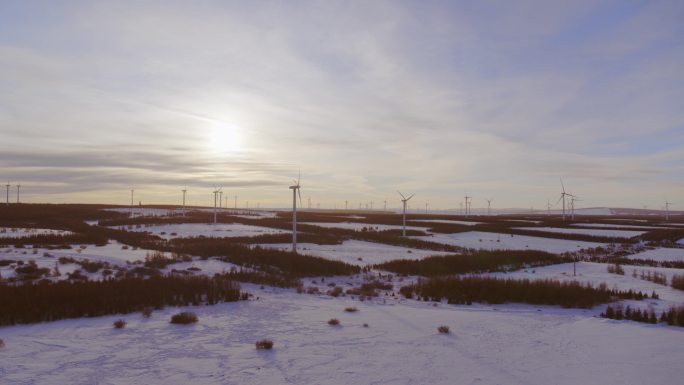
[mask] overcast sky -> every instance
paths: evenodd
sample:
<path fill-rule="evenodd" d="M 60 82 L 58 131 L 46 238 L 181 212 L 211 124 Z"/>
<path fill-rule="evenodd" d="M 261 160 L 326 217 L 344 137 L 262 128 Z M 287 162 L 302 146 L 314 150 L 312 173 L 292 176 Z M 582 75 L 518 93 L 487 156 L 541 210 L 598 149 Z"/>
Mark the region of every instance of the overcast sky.
<path fill-rule="evenodd" d="M 0 178 L 22 185 L 23 200 L 34 202 L 94 202 L 126 204 L 134 187 L 137 203 L 178 203 L 186 185 L 190 204 L 211 204 L 213 186 L 223 186 L 227 196 L 238 195 L 239 205 L 286 206 L 292 200 L 288 186 L 301 168 L 302 197 L 324 207 L 365 204 L 399 206 L 397 189 L 416 195 L 412 202 L 416 207 L 457 208 L 465 192 L 474 197 L 473 207 L 486 207 L 485 199 L 494 198 L 493 207 L 542 207 L 559 199 L 561 176 L 568 190 L 583 199 L 577 206 L 662 207 L 665 197 L 684 210 L 684 3 L 680 1 L 233 1 L 0 1 Z"/>

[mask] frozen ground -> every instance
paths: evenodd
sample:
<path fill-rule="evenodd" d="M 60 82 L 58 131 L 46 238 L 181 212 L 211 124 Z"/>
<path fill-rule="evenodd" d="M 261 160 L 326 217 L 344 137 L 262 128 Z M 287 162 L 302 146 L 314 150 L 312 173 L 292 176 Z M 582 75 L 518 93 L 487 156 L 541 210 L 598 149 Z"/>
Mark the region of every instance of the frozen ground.
<path fill-rule="evenodd" d="M 410 222 L 429 222 L 440 223 L 451 224 L 470 225 L 476 225 L 482 223 L 480 222 L 463 221 L 453 220 L 442 220 L 436 219 L 434 220 L 413 220 Z"/>
<path fill-rule="evenodd" d="M 52 269 L 56 266 L 59 257 L 71 257 L 77 259 L 85 259 L 95 261 L 108 262 L 113 265 L 125 265 L 127 261 L 142 261 L 148 253 L 152 253 L 154 251 L 142 249 L 135 249 L 128 247 L 124 250 L 122 244 L 115 242 L 111 242 L 103 246 L 88 245 L 83 249 L 79 246 L 74 245 L 73 249 L 65 249 L 51 250 L 40 248 L 20 248 L 8 247 L 0 249 L 0 259 L 20 261 L 26 262 L 35 261 L 38 268 L 48 268 Z M 66 278 L 65 274 L 81 268 L 75 264 L 59 264 L 59 269 L 62 275 L 59 279 Z M 0 266 L 0 274 L 3 278 L 7 278 L 15 276 L 14 267 L 9 266 Z M 99 273 L 90 274 L 82 272 L 90 277 L 100 279 L 102 275 Z"/>
<path fill-rule="evenodd" d="M 386 304 L 354 301 L 348 298 L 302 295 L 286 292 L 273 293 L 252 288 L 260 300 L 185 309 L 198 313 L 199 323 L 190 326 L 170 325 L 169 317 L 182 309 L 169 308 L 153 312 L 151 319 L 143 319 L 140 313 L 0 328 L 0 336 L 7 345 L 0 352 L 0 376 L 4 385 L 50 384 L 335 384 L 560 384 L 673 384 L 681 377 L 684 331 L 680 328 L 601 319 L 590 316 L 596 311 L 572 310 L 549 307 L 432 305 L 424 302 L 405 301 Z M 256 351 L 254 342 L 268 337 L 275 342 L 273 351 Z M 111 323 L 121 317 L 129 323 L 124 330 L 113 329 Z M 438 325 L 450 326 L 452 334 L 438 334 Z M 327 320 L 334 317 L 342 321 L 340 326 L 328 326 Z M 347 313 L 342 310 L 349 306 L 358 307 L 357 313 Z"/>
<path fill-rule="evenodd" d="M 622 265 L 626 275 L 613 274 L 607 271 L 607 264 L 586 262 L 577 262 L 576 267 L 576 276 L 573 276 L 573 263 L 560 264 L 521 270 L 509 273 L 495 273 L 490 275 L 514 278 L 545 279 L 554 279 L 562 281 L 575 281 L 590 283 L 595 287 L 605 282 L 608 288 L 623 290 L 635 290 L 650 294 L 654 291 L 660 296 L 660 300 L 628 301 L 623 302 L 642 308 L 652 307 L 658 312 L 669 309 L 670 306 L 678 306 L 684 303 L 684 291 L 678 290 L 668 286 L 662 285 L 638 278 L 641 272 L 659 272 L 666 276 L 669 284 L 673 275 L 682 274 L 684 270 L 678 269 Z M 632 276 L 634 270 L 636 270 L 637 277 Z"/>
<path fill-rule="evenodd" d="M 348 240 L 339 245 L 321 245 L 309 243 L 298 243 L 298 253 L 316 256 L 362 266 L 381 263 L 398 259 L 421 259 L 428 256 L 439 255 L 448 255 L 449 253 L 436 251 L 415 249 L 355 240 Z M 261 247 L 275 248 L 289 251 L 291 248 L 291 244 L 262 244 Z"/>
<path fill-rule="evenodd" d="M 650 226 L 645 225 L 641 226 L 633 225 L 617 224 L 613 224 L 591 223 L 575 223 L 571 226 L 586 227 L 598 227 L 615 228 L 619 228 L 632 229 L 630 228 L 639 229 L 661 229 L 664 227 Z"/>
<path fill-rule="evenodd" d="M 289 231 L 282 230 L 259 226 L 246 225 L 237 223 L 222 223 L 212 224 L 190 223 L 182 224 L 170 224 L 147 226 L 143 226 L 136 228 L 114 227 L 124 229 L 128 231 L 146 231 L 166 239 L 203 236 L 210 237 L 232 237 L 253 236 L 265 234 L 272 234 L 289 233 Z"/>
<path fill-rule="evenodd" d="M 360 231 L 364 228 L 375 230 L 377 231 L 402 229 L 404 227 L 400 225 L 369 224 L 365 223 L 345 222 L 334 223 L 328 222 L 302 222 L 301 224 L 316 226 L 327 228 L 333 228 L 346 229 Z M 424 227 L 410 226 L 407 225 L 405 229 L 410 230 L 427 231 L 427 228 Z"/>
<path fill-rule="evenodd" d="M 4 227 L 0 227 L 0 238 L 11 238 L 24 237 L 38 235 L 65 235 L 72 234 L 72 232 L 63 230 L 46 229 L 38 228 L 20 228 Z"/>
<path fill-rule="evenodd" d="M 626 258 L 635 259 L 650 259 L 658 261 L 684 261 L 684 249 L 676 248 L 658 248 L 656 249 L 648 250 L 635 254 L 627 256 Z"/>
<path fill-rule="evenodd" d="M 565 228 L 543 227 L 522 227 L 516 229 L 531 231 L 539 231 L 560 233 L 567 234 L 580 234 L 598 236 L 629 238 L 640 235 L 645 233 L 645 231 L 616 230 L 600 229 L 581 229 Z"/>
<path fill-rule="evenodd" d="M 412 238 L 435 242 L 445 244 L 477 249 L 487 249 L 538 250 L 547 251 L 553 253 L 559 253 L 578 250 L 588 248 L 593 248 L 606 245 L 603 243 L 589 242 L 547 238 L 505 234 L 473 231 L 474 232 L 466 232 L 450 234 L 435 234 L 432 236 L 421 236 Z"/>

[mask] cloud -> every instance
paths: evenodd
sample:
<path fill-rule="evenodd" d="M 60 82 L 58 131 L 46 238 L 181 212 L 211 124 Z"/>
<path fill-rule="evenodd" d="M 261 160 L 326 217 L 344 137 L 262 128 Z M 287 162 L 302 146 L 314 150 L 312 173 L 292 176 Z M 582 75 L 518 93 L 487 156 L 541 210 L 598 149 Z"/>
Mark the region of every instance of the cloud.
<path fill-rule="evenodd" d="M 295 5 L 278 2 L 145 2 L 129 3 L 47 2 L 34 6 L 11 5 L 0 15 L 0 112 L 0 164 L 9 178 L 42 187 L 46 201 L 63 192 L 100 191 L 104 202 L 116 186 L 143 185 L 161 193 L 185 184 L 208 187 L 222 182 L 272 205 L 287 204 L 287 181 L 301 168 L 305 187 L 322 202 L 381 199 L 398 188 L 415 190 L 434 207 L 454 207 L 454 197 L 466 189 L 474 195 L 498 196 L 499 205 L 526 207 L 556 189 L 558 175 L 580 184 L 587 205 L 630 205 L 653 197 L 646 184 L 655 181 L 672 196 L 681 192 L 684 114 L 678 104 L 684 95 L 684 41 L 681 20 L 684 10 L 678 2 L 634 4 L 582 2 L 559 4 L 533 1 L 498 4 L 438 2 L 302 2 Z M 210 134 L 215 123 L 239 128 L 241 150 L 222 154 L 212 150 Z"/>

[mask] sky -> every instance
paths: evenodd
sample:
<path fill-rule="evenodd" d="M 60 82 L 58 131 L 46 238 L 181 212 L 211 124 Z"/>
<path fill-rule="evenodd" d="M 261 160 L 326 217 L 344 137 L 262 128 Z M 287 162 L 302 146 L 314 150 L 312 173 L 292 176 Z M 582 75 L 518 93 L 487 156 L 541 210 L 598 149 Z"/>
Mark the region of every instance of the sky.
<path fill-rule="evenodd" d="M 457 208 L 466 194 L 473 196 L 473 208 L 484 207 L 490 198 L 494 208 L 543 208 L 559 199 L 562 177 L 566 190 L 582 199 L 576 207 L 613 207 L 662 208 L 665 198 L 684 210 L 684 3 L 680 1 L 455 1 L 0 1 L 0 180 L 9 180 L 12 200 L 16 199 L 15 185 L 20 184 L 22 202 L 130 204 L 130 189 L 142 204 L 179 204 L 182 189 L 188 189 L 188 205 L 213 205 L 213 187 L 222 185 L 225 197 L 238 196 L 238 207 L 287 207 L 293 198 L 289 186 L 301 171 L 303 205 L 325 208 L 365 205 L 399 207 L 399 191 L 416 194 L 410 203 L 416 207 Z"/>

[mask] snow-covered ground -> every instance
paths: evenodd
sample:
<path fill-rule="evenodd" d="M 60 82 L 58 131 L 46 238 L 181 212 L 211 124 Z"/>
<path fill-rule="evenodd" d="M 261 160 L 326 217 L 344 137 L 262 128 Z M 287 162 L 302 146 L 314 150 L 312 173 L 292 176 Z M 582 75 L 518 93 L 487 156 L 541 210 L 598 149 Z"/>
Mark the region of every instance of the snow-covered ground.
<path fill-rule="evenodd" d="M 400 225 L 369 224 L 365 223 L 347 222 L 332 223 L 330 222 L 302 222 L 301 224 L 316 226 L 327 228 L 335 228 L 353 230 L 360 231 L 364 228 L 375 230 L 377 231 L 402 229 L 403 227 Z M 411 226 L 406 226 L 406 230 L 410 230 L 427 231 L 427 228 L 423 227 Z"/>
<path fill-rule="evenodd" d="M 7 344 L 0 352 L 0 376 L 4 385 L 45 384 L 289 384 L 540 384 L 673 384 L 681 377 L 683 330 L 679 328 L 594 318 L 595 310 L 572 310 L 553 307 L 487 306 L 483 305 L 461 306 L 410 301 L 392 302 L 360 302 L 345 298 L 293 294 L 290 290 L 273 293 L 252 288 L 259 300 L 182 309 L 172 308 L 156 311 L 146 320 L 139 313 L 0 328 L 0 336 Z M 190 326 L 169 324 L 169 317 L 181 309 L 198 313 L 199 323 Z M 265 338 L 274 340 L 274 349 L 270 351 L 255 350 L 254 342 Z M 129 323 L 123 330 L 114 329 L 111 324 L 121 317 Z M 450 326 L 451 334 L 439 334 L 436 328 L 441 325 Z M 328 326 L 329 318 L 339 318 L 340 326 Z M 347 313 L 342 310 L 349 306 L 357 307 L 359 312 Z"/>
<path fill-rule="evenodd" d="M 184 223 L 182 224 L 170 224 L 135 227 L 130 228 L 118 226 L 114 228 L 120 228 L 129 231 L 143 231 L 152 233 L 166 239 L 203 236 L 210 237 L 232 237 L 253 236 L 265 234 L 272 234 L 289 233 L 289 231 L 259 226 L 246 225 L 237 223 L 222 223 L 212 224 L 190 223 Z"/>
<path fill-rule="evenodd" d="M 629 238 L 640 235 L 645 233 L 645 231 L 618 230 L 598 229 L 581 229 L 565 228 L 543 227 L 522 227 L 518 230 L 536 231 L 551 232 L 567 234 L 577 234 L 612 237 Z"/>
<path fill-rule="evenodd" d="M 83 259 L 93 261 L 107 262 L 113 265 L 126 265 L 127 261 L 143 261 L 148 254 L 154 252 L 150 250 L 140 249 L 125 246 L 116 242 L 111 242 L 106 245 L 100 246 L 89 245 L 84 248 L 74 245 L 73 249 L 63 249 L 51 250 L 40 248 L 20 248 L 8 247 L 0 249 L 0 260 L 10 260 L 27 262 L 34 261 L 39 268 L 53 268 L 57 265 L 62 274 L 69 273 L 81 267 L 75 264 L 57 264 L 60 257 L 70 257 L 78 260 Z M 14 277 L 16 275 L 12 265 L 0 266 L 0 275 L 4 278 Z M 88 275 L 92 278 L 101 278 L 100 272 L 90 275 L 84 272 L 84 275 Z M 60 279 L 64 279 L 63 275 Z"/>
<path fill-rule="evenodd" d="M 63 230 L 48 229 L 38 228 L 22 228 L 0 227 L 0 238 L 12 238 L 25 237 L 39 235 L 67 235 L 72 234 L 72 232 Z"/>
<path fill-rule="evenodd" d="M 477 249 L 489 249 L 538 250 L 547 251 L 553 253 L 559 253 L 578 250 L 588 248 L 593 248 L 607 245 L 602 243 L 547 238 L 505 234 L 472 231 L 452 234 L 435 234 L 432 236 L 420 236 L 412 238 L 435 242 L 445 244 Z"/>
<path fill-rule="evenodd" d="M 657 249 L 648 250 L 635 254 L 627 256 L 626 258 L 633 259 L 649 259 L 657 261 L 684 261 L 684 249 L 678 248 L 655 248 Z"/>
<path fill-rule="evenodd" d="M 607 269 L 608 265 L 603 263 L 579 262 L 576 265 L 576 276 L 573 276 L 573 263 L 552 265 L 521 270 L 508 273 L 494 273 L 490 275 L 512 278 L 545 279 L 553 279 L 561 281 L 576 281 L 592 284 L 595 288 L 604 282 L 610 289 L 626 290 L 630 289 L 650 294 L 654 291 L 660 296 L 660 300 L 624 301 L 628 304 L 642 308 L 653 307 L 658 313 L 673 306 L 678 306 L 684 303 L 684 291 L 678 290 L 668 286 L 662 285 L 638 278 L 641 272 L 657 272 L 665 275 L 669 284 L 673 275 L 684 273 L 684 270 L 678 269 L 623 265 L 624 275 L 609 273 Z M 636 270 L 637 277 L 633 277 L 633 270 Z"/>
<path fill-rule="evenodd" d="M 645 226 L 647 225 L 641 226 L 636 225 L 614 224 L 592 223 L 575 223 L 571 226 L 586 227 L 594 227 L 617 228 L 623 228 L 628 229 L 632 228 L 637 229 L 662 229 L 662 227 L 652 226 Z"/>
<path fill-rule="evenodd" d="M 413 220 L 410 222 L 426 222 L 441 223 L 450 224 L 469 225 L 474 225 L 481 224 L 481 222 L 462 221 L 454 220 L 445 220 L 435 219 L 433 220 Z"/>
<path fill-rule="evenodd" d="M 135 216 L 166 216 L 176 212 L 180 212 L 179 210 L 171 209 L 146 208 L 141 207 L 133 207 L 129 208 L 110 208 L 104 210 L 117 212 L 122 213 L 130 213 Z"/>
<path fill-rule="evenodd" d="M 355 240 L 348 240 L 339 245 L 321 245 L 309 243 L 298 243 L 298 252 L 302 254 L 316 256 L 362 266 L 377 264 L 393 260 L 402 259 L 421 259 L 428 256 L 441 255 L 448 255 L 449 253 L 436 251 L 415 249 Z M 261 247 L 273 248 L 290 251 L 291 249 L 291 244 L 262 244 Z"/>

